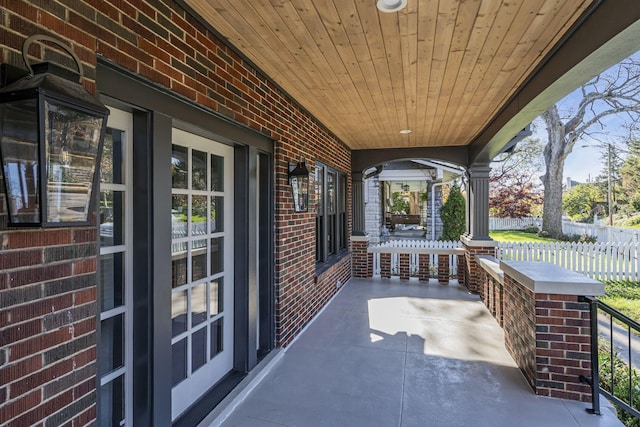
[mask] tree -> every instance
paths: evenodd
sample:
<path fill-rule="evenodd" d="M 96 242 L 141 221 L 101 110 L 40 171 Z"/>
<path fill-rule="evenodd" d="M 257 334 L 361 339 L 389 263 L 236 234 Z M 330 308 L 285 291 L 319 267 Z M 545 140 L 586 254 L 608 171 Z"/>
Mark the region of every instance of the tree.
<path fill-rule="evenodd" d="M 598 213 L 599 205 L 604 201 L 604 194 L 596 184 L 588 183 L 590 184 L 579 184 L 573 187 L 566 192 L 563 198 L 563 208 L 572 219 L 579 222 L 592 222 L 594 214 Z"/>
<path fill-rule="evenodd" d="M 552 236 L 559 236 L 562 232 L 562 191 L 564 162 L 578 140 L 585 136 L 595 136 L 604 129 L 603 119 L 608 116 L 616 115 L 632 122 L 637 121 L 640 115 L 640 57 L 632 56 L 591 80 L 576 91 L 572 97 L 579 100 L 574 113 L 566 118 L 561 116 L 558 104 L 554 105 L 541 115 L 546 127 L 548 140 L 544 150 L 544 155 L 546 170 L 542 178 L 544 189 L 543 230 Z"/>
<path fill-rule="evenodd" d="M 493 216 L 507 218 L 520 218 L 539 214 L 542 204 L 542 192 L 538 175 L 544 165 L 542 154 L 543 146 L 536 138 L 524 138 L 512 152 L 498 155 L 491 164 L 490 191 L 490 211 Z"/>
<path fill-rule="evenodd" d="M 629 151 L 627 156 L 624 160 L 622 165 L 619 170 L 621 181 L 622 192 L 628 206 L 629 213 L 640 211 L 640 139 L 630 139 L 627 144 Z"/>
<path fill-rule="evenodd" d="M 457 241 L 464 232 L 466 227 L 465 220 L 465 200 L 458 186 L 453 184 L 446 201 L 440 209 L 440 214 L 443 225 L 443 233 L 440 240 L 451 241 Z"/>

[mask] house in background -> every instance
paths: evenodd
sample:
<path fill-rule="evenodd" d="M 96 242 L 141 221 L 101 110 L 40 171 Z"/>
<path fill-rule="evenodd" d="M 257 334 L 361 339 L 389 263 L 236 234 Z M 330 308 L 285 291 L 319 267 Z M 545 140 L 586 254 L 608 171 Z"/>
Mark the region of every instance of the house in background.
<path fill-rule="evenodd" d="M 456 183 L 460 186 L 464 172 L 461 168 L 433 161 L 415 159 L 391 162 L 379 168 L 372 168 L 366 171 L 364 182 L 366 231 L 371 243 L 377 243 L 395 239 L 438 239 L 442 233 L 442 223 L 439 212 L 443 202 L 443 187 L 447 187 Z"/>

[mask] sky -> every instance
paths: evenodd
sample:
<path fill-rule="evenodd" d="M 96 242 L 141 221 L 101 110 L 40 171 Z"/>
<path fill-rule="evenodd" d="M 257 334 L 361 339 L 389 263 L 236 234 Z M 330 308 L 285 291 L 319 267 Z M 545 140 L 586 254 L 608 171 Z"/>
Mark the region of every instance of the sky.
<path fill-rule="evenodd" d="M 604 156 L 606 151 L 606 143 L 611 143 L 618 146 L 623 147 L 627 131 L 623 126 L 625 120 L 620 116 L 609 116 L 603 120 L 606 127 L 597 133 L 596 140 L 587 136 L 576 142 L 573 150 L 567 158 L 564 167 L 564 182 L 569 178 L 580 183 L 589 182 L 602 173 L 606 167 L 606 160 Z M 578 88 L 557 103 L 560 114 L 564 117 L 569 117 L 576 109 L 582 96 Z M 544 143 L 547 141 L 546 129 L 541 119 L 535 119 L 534 124 L 534 136 Z M 640 56 L 640 51 L 632 55 L 637 61 Z"/>

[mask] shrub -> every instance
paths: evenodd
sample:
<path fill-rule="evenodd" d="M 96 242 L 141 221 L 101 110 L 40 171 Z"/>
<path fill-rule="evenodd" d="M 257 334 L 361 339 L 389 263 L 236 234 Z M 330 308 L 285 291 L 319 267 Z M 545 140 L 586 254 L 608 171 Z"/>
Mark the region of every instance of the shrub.
<path fill-rule="evenodd" d="M 546 231 L 542 230 L 537 233 L 538 237 L 549 238 L 550 236 L 550 234 Z"/>
<path fill-rule="evenodd" d="M 466 211 L 465 207 L 466 203 L 458 185 L 453 185 L 446 201 L 440 209 L 440 214 L 443 225 L 443 233 L 440 240 L 449 241 L 455 241 L 459 240 L 461 235 L 465 232 L 466 225 L 465 220 Z"/>
<path fill-rule="evenodd" d="M 562 234 L 556 238 L 561 241 L 571 242 L 588 243 L 594 243 L 597 241 L 597 237 L 584 234 L 583 235 L 577 234 Z"/>
<path fill-rule="evenodd" d="M 540 230 L 539 229 L 537 226 L 529 226 L 524 229 L 523 232 L 528 233 L 535 234 L 539 233 Z"/>

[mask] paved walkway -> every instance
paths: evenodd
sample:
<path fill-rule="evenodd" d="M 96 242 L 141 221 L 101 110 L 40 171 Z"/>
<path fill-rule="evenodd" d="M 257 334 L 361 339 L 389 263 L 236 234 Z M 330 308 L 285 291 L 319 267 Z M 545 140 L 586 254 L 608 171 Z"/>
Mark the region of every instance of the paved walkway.
<path fill-rule="evenodd" d="M 454 285 L 443 286 L 432 281 L 429 285 L 394 281 L 352 279 L 309 327 L 287 350 L 261 381 L 224 421 L 222 426 L 435 426 L 468 426 L 571 427 L 621 426 L 606 406 L 601 417 L 585 413 L 586 404 L 535 396 L 504 347 L 502 331 L 477 297 Z M 220 424 L 219 417 L 212 425 Z"/>

